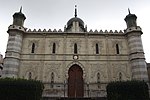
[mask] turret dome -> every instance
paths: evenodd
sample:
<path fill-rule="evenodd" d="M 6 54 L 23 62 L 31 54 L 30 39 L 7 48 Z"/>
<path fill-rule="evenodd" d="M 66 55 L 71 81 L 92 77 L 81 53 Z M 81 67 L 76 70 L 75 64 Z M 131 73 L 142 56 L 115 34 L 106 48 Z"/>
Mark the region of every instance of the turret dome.
<path fill-rule="evenodd" d="M 136 27 L 137 25 L 136 21 L 137 17 L 135 14 L 131 14 L 129 8 L 128 10 L 129 14 L 126 16 L 124 20 L 126 21 L 127 27 L 128 28 L 132 27 Z"/>
<path fill-rule="evenodd" d="M 71 18 L 67 23 L 68 28 L 70 26 L 72 26 L 73 22 L 79 22 L 79 26 L 80 26 L 84 27 L 84 23 L 83 20 L 77 17 L 75 17 Z"/>
<path fill-rule="evenodd" d="M 16 12 L 13 16 L 13 25 L 22 26 L 23 26 L 24 22 L 24 21 L 26 18 L 24 14 L 22 12 L 22 6 L 20 9 L 20 12 Z"/>
<path fill-rule="evenodd" d="M 78 24 L 75 28 L 72 28 L 79 31 L 85 32 L 87 30 L 84 28 L 84 21 L 78 17 L 77 17 L 77 9 L 75 8 L 75 17 L 72 18 L 67 22 L 67 27 L 66 28 L 67 31 L 70 31 L 72 27 L 74 27 L 74 25 L 73 24 L 74 22 L 77 22 Z M 78 27 L 78 29 L 75 29 L 76 28 Z M 76 6 L 75 6 L 76 7 Z"/>

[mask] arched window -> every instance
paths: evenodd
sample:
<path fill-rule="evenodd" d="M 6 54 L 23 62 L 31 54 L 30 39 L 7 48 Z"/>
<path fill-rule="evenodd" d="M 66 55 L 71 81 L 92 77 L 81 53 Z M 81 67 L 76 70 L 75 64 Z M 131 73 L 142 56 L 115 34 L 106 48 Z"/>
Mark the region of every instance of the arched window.
<path fill-rule="evenodd" d="M 51 88 L 53 88 L 54 80 L 54 73 L 52 71 L 51 76 Z"/>
<path fill-rule="evenodd" d="M 52 53 L 55 53 L 56 51 L 56 44 L 54 43 L 53 42 Z"/>
<path fill-rule="evenodd" d="M 97 73 L 97 80 L 98 88 L 100 88 L 100 73 Z"/>
<path fill-rule="evenodd" d="M 120 45 L 116 44 L 116 53 L 119 54 L 119 46 Z"/>
<path fill-rule="evenodd" d="M 74 47 L 74 54 L 77 54 L 77 44 L 75 42 Z"/>
<path fill-rule="evenodd" d="M 97 43 L 96 44 L 96 54 L 99 54 L 99 47 Z"/>
<path fill-rule="evenodd" d="M 29 80 L 32 79 L 32 73 L 30 71 L 28 74 L 28 78 Z"/>
<path fill-rule="evenodd" d="M 119 76 L 119 81 L 123 80 L 122 79 L 122 73 L 120 71 Z"/>
<path fill-rule="evenodd" d="M 31 53 L 34 53 L 35 51 L 35 42 L 34 44 L 33 42 L 32 47 Z"/>

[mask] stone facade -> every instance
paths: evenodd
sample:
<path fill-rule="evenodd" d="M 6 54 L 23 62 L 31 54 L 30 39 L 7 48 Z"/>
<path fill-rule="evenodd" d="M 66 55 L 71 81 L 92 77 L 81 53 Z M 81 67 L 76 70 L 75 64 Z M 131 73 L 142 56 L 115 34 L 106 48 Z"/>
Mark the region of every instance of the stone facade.
<path fill-rule="evenodd" d="M 81 68 L 83 72 L 83 77 L 84 97 L 102 97 L 106 96 L 106 84 L 112 81 L 131 80 L 133 79 L 138 80 L 143 80 L 148 81 L 147 69 L 143 50 L 141 37 L 142 33 L 141 28 L 136 25 L 136 16 L 130 13 L 126 16 L 125 20 L 127 23 L 127 28 L 124 32 L 120 31 L 100 31 L 94 30 L 87 31 L 87 27 L 83 24 L 85 23 L 78 17 L 75 10 L 75 17 L 71 18 L 68 22 L 63 31 L 54 29 L 53 31 L 44 29 L 43 31 L 34 29 L 35 30 L 28 29 L 23 26 L 24 21 L 26 18 L 20 9 L 20 12 L 14 14 L 14 20 L 13 24 L 9 26 L 8 31 L 9 36 L 4 63 L 3 77 L 9 77 L 31 79 L 40 80 L 46 85 L 42 96 L 59 97 L 68 96 L 69 92 L 68 87 L 69 70 L 72 66 L 77 65 Z"/>
<path fill-rule="evenodd" d="M 150 63 L 147 63 L 147 67 L 148 75 L 149 81 L 150 79 Z"/>
<path fill-rule="evenodd" d="M 0 54 L 0 78 L 2 75 L 3 63 L 3 55 Z"/>

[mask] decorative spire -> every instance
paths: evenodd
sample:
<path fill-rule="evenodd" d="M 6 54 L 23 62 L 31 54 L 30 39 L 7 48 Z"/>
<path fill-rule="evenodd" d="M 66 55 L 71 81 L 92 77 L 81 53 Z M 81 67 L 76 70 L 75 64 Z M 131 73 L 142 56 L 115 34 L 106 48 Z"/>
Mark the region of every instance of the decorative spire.
<path fill-rule="evenodd" d="M 75 5 L 75 17 L 77 17 L 77 5 Z"/>
<path fill-rule="evenodd" d="M 137 16 L 135 14 L 131 14 L 129 7 L 128 10 L 129 14 L 126 16 L 124 20 L 126 21 L 127 27 L 128 28 L 132 27 L 136 27 L 137 26 L 136 22 Z"/>
<path fill-rule="evenodd" d="M 15 13 L 13 16 L 14 20 L 13 21 L 13 25 L 22 26 L 23 26 L 24 22 L 24 21 L 26 18 L 24 14 L 22 12 L 22 5 L 20 8 L 20 11 Z"/>
<path fill-rule="evenodd" d="M 20 12 L 21 14 L 22 12 L 22 7 L 21 5 Z"/>
<path fill-rule="evenodd" d="M 129 14 L 131 14 L 130 11 L 129 7 L 128 10 Z"/>

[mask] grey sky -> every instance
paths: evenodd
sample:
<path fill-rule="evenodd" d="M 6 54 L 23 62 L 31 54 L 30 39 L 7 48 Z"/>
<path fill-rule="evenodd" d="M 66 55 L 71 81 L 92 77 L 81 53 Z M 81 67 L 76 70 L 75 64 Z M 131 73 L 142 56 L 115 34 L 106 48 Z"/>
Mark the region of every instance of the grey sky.
<path fill-rule="evenodd" d="M 150 50 L 150 46 L 148 46 L 148 42 L 150 42 L 149 37 L 149 32 L 150 12 L 149 14 L 150 8 L 150 0 L 0 0 L 0 52 L 4 55 L 5 49 L 6 51 L 6 46 L 8 37 L 7 30 L 9 25 L 12 24 L 13 19 L 12 16 L 16 11 L 17 13 L 22 5 L 23 7 L 23 11 L 21 11 L 25 14 L 26 18 L 24 26 L 33 30 L 34 28 L 38 30 L 39 28 L 44 29 L 44 28 L 48 30 L 49 28 L 53 30 L 54 28 L 63 30 L 64 26 L 70 18 L 74 17 L 74 6 L 77 5 L 78 11 L 78 17 L 79 17 L 84 21 L 88 28 L 89 31 L 91 29 L 96 30 L 94 29 L 100 30 L 102 29 L 103 31 L 107 29 L 108 30 L 123 30 L 126 28 L 126 24 L 124 20 L 125 17 L 128 13 L 127 9 L 130 8 L 131 12 L 137 15 L 137 24 L 142 27 L 143 31 L 144 34 L 142 36 L 144 49 L 146 56 L 146 61 L 150 63 L 150 52 L 147 52 Z"/>

